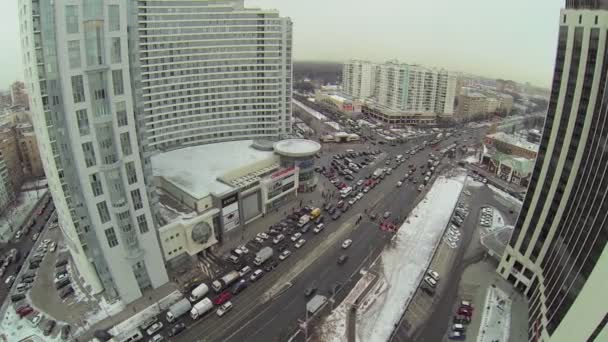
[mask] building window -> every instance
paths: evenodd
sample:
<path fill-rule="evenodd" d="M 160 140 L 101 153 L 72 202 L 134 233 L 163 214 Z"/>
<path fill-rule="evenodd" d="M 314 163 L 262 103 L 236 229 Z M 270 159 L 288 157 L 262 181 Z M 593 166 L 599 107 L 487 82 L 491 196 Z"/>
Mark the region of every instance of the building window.
<path fill-rule="evenodd" d="M 119 127 L 128 125 L 127 113 L 126 108 L 126 103 L 123 101 L 116 103 L 116 108 L 117 122 Z"/>
<path fill-rule="evenodd" d="M 82 144 L 82 147 L 85 160 L 86 166 L 89 167 L 96 165 L 96 161 L 94 149 L 93 145 L 91 142 L 87 142 Z"/>
<path fill-rule="evenodd" d="M 111 220 L 110 216 L 109 211 L 107 205 L 105 201 L 102 202 L 98 203 L 97 202 L 97 207 L 100 218 L 102 223 L 105 223 Z"/>
<path fill-rule="evenodd" d="M 131 196 L 134 208 L 136 210 L 143 208 L 143 205 L 139 189 L 138 189 L 131 191 Z"/>
<path fill-rule="evenodd" d="M 149 230 L 145 214 L 144 214 L 137 216 L 137 220 L 139 228 L 141 234 L 147 233 Z"/>
<path fill-rule="evenodd" d="M 88 118 L 86 109 L 76 110 L 77 121 L 79 129 L 80 135 L 83 136 L 90 134 L 90 131 Z"/>
<path fill-rule="evenodd" d="M 67 33 L 78 33 L 79 29 L 78 20 L 78 6 L 72 5 L 66 5 L 65 8 L 66 30 Z"/>
<path fill-rule="evenodd" d="M 133 184 L 137 182 L 137 176 L 135 167 L 133 161 L 125 163 L 125 167 L 128 181 L 129 184 Z"/>
<path fill-rule="evenodd" d="M 120 138 L 121 146 L 122 151 L 125 156 L 131 155 L 132 151 L 130 140 L 129 132 L 125 132 L 120 134 Z"/>
<path fill-rule="evenodd" d="M 112 79 L 113 83 L 114 95 L 122 95 L 124 92 L 123 77 L 122 70 L 113 70 L 112 73 Z"/>
<path fill-rule="evenodd" d="M 117 5 L 109 5 L 108 8 L 109 30 L 110 31 L 119 31 L 120 29 L 120 21 L 119 6 Z"/>
<path fill-rule="evenodd" d="M 112 38 L 111 43 L 111 63 L 121 63 L 121 42 L 120 38 Z"/>
<path fill-rule="evenodd" d="M 106 228 L 105 233 L 106 237 L 110 248 L 114 247 L 118 245 L 118 241 L 113 228 L 111 227 L 107 229 Z"/>
<path fill-rule="evenodd" d="M 81 68 L 81 59 L 80 44 L 78 40 L 70 40 L 72 41 L 68 41 L 68 47 L 69 65 L 71 69 Z"/>
<path fill-rule="evenodd" d="M 99 176 L 96 173 L 89 176 L 91 186 L 94 196 L 98 196 L 103 194 L 103 190 L 101 181 Z"/>
<path fill-rule="evenodd" d="M 78 103 L 86 101 L 85 100 L 85 96 L 83 80 L 83 76 L 81 75 L 71 76 L 71 81 L 73 96 L 74 103 Z"/>
<path fill-rule="evenodd" d="M 103 64 L 103 43 L 104 39 L 103 34 L 103 21 L 99 20 L 92 20 L 85 22 L 84 28 L 85 30 L 85 49 L 87 64 L 89 66 L 94 66 Z"/>

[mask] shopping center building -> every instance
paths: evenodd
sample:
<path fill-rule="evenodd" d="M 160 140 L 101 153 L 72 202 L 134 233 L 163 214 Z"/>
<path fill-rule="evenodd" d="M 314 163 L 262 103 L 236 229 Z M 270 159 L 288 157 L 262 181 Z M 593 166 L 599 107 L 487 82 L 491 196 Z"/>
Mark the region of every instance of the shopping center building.
<path fill-rule="evenodd" d="M 313 141 L 302 139 L 288 139 L 277 142 L 244 140 L 196 146 L 161 153 L 151 157 L 154 180 L 160 196 L 159 220 L 165 224 L 158 230 L 165 259 L 169 262 L 184 253 L 192 256 L 221 241 L 242 233 L 247 224 L 295 198 L 299 192 L 315 188 L 317 180 L 314 170 L 314 156 L 320 149 L 320 145 Z"/>

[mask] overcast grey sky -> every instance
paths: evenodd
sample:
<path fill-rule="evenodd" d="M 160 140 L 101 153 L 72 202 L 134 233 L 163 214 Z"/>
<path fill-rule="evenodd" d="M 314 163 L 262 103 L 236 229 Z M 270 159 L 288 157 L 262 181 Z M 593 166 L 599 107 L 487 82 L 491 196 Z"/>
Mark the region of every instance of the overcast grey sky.
<path fill-rule="evenodd" d="M 352 58 L 362 58 L 379 61 L 397 58 L 404 62 L 443 67 L 458 71 L 471 72 L 487 76 L 526 81 L 545 87 L 549 87 L 554 60 L 559 14 L 559 9 L 564 6 L 562 0 L 353 0 L 244 0 L 247 6 L 279 9 L 282 15 L 291 17 L 294 23 L 294 60 L 324 60 L 341 61 Z M 0 5 L 0 40 L 3 50 L 0 56 L 0 89 L 6 89 L 9 83 L 22 77 L 16 0 L 1 0 Z"/>

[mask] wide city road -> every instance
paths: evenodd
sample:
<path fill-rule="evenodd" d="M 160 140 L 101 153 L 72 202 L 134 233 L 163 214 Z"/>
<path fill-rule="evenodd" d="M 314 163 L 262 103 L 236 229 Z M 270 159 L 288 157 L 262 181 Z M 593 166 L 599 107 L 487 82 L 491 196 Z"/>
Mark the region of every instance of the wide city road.
<path fill-rule="evenodd" d="M 429 154 L 435 150 L 428 146 L 409 158 L 345 213 L 337 221 L 331 221 L 328 214 L 324 212 L 326 229 L 317 235 L 310 231 L 303 235 L 307 242 L 302 248 L 296 250 L 290 240 L 288 244 L 293 254 L 274 269 L 231 300 L 235 308 L 221 318 L 212 311 L 195 322 L 186 314 L 181 319 L 188 329 L 170 340 L 174 341 L 283 341 L 297 329 L 298 322 L 306 319 L 305 307 L 308 299 L 303 294 L 308 287 L 317 288 L 316 293 L 335 299 L 334 305 L 338 305 L 359 278 L 358 271 L 362 268 L 367 268 L 380 252 L 393 233 L 379 230 L 378 223 L 385 211 L 391 211 L 390 219 L 400 218 L 402 222 L 422 195 L 416 190 L 421 181 L 420 166 L 426 164 Z M 380 148 L 384 151 L 376 161 L 356 174 L 356 180 L 362 179 L 379 167 L 383 167 L 387 154 L 394 158 L 398 154 L 403 154 L 413 146 L 412 142 L 395 146 L 359 144 L 352 148 L 357 151 Z M 407 182 L 401 187 L 396 187 L 397 182 L 404 176 L 409 164 L 414 164 L 418 170 L 415 174 L 418 184 Z M 464 131 L 461 137 L 451 137 L 445 140 L 435 149 L 439 150 L 455 142 L 460 143 L 464 137 L 474 135 L 476 130 Z M 317 163 L 328 167 L 332 155 L 326 152 Z M 354 241 L 348 250 L 341 249 L 341 244 L 346 238 Z M 342 254 L 348 255 L 348 261 L 342 265 L 337 265 L 337 259 Z M 372 222 L 363 211 L 378 213 L 378 218 Z M 356 224 L 359 215 L 363 216 L 360 223 Z M 334 288 L 339 288 L 336 295 L 332 294 Z M 322 181 L 327 182 L 326 178 L 319 174 Z"/>

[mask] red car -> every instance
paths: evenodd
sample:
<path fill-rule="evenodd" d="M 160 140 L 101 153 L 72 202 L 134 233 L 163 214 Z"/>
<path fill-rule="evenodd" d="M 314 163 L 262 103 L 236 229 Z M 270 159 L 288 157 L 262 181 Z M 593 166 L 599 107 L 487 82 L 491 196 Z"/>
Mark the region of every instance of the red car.
<path fill-rule="evenodd" d="M 216 305 L 221 305 L 228 301 L 232 298 L 232 294 L 229 291 L 225 291 L 221 293 L 213 300 L 213 304 Z"/>
<path fill-rule="evenodd" d="M 22 318 L 28 315 L 33 312 L 33 308 L 29 306 L 25 306 L 27 307 L 20 308 L 17 312 L 17 313 L 21 319 Z"/>
<path fill-rule="evenodd" d="M 472 310 L 468 309 L 465 307 L 460 307 L 458 310 L 458 315 L 462 315 L 464 316 L 471 317 L 472 315 Z"/>
<path fill-rule="evenodd" d="M 337 203 L 337 207 L 340 208 L 342 208 L 344 204 L 344 202 L 345 201 L 341 200 Z"/>

